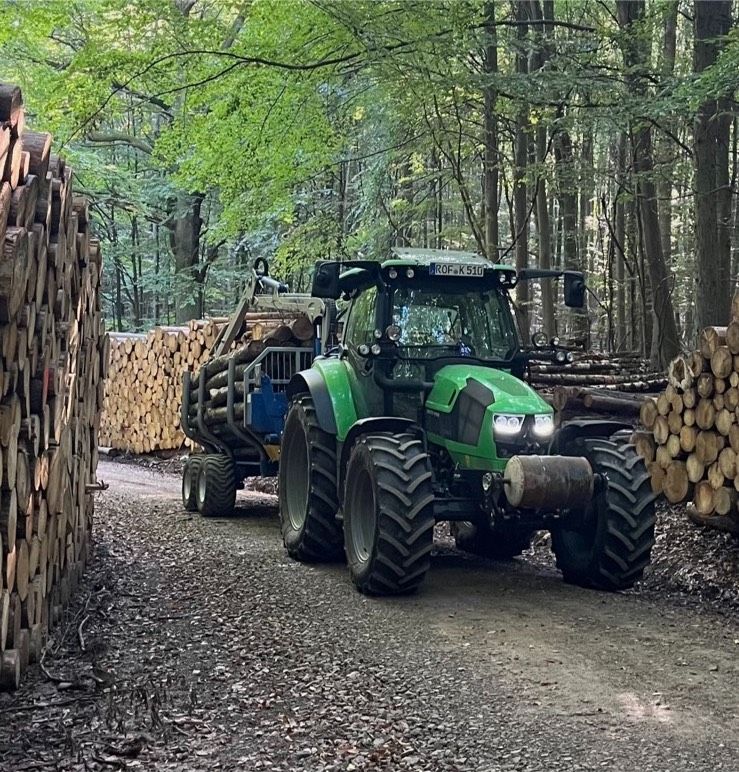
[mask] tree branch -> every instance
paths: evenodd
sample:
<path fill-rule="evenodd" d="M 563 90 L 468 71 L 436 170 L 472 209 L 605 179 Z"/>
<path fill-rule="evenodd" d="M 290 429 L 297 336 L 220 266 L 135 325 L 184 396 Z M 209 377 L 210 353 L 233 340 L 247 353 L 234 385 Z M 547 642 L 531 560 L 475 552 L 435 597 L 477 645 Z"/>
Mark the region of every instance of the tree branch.
<path fill-rule="evenodd" d="M 135 90 L 119 82 L 113 81 L 110 86 L 115 90 L 120 92 L 124 92 L 141 101 L 152 104 L 158 107 L 169 116 L 172 117 L 171 109 L 171 105 L 153 95 L 148 95 Z"/>
<path fill-rule="evenodd" d="M 86 140 L 94 143 L 109 144 L 117 144 L 119 143 L 126 144 L 150 155 L 153 149 L 150 143 L 141 138 L 129 135 L 124 132 L 111 131 L 107 132 L 95 131 L 87 132 Z"/>

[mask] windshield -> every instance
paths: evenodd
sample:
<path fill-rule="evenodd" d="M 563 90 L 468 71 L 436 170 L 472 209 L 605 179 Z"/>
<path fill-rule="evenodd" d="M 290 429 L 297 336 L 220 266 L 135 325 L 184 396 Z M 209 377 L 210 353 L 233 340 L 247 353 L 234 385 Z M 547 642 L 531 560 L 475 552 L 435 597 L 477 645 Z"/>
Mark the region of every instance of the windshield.
<path fill-rule="evenodd" d="M 402 356 L 409 358 L 433 358 L 452 355 L 472 356 L 484 359 L 509 359 L 516 347 L 516 338 L 506 300 L 500 293 L 493 291 L 474 291 L 452 294 L 426 288 L 402 287 L 394 291 L 392 320 L 401 330 L 398 342 Z"/>

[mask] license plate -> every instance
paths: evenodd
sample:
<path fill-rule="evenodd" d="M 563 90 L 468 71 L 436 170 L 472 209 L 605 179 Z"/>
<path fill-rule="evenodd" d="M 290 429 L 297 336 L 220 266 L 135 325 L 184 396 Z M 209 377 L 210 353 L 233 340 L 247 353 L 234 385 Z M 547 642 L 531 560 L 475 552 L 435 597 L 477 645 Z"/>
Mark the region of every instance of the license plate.
<path fill-rule="evenodd" d="M 484 265 L 475 263 L 465 263 L 446 262 L 442 263 L 431 263 L 429 267 L 429 271 L 431 275 L 438 276 L 473 277 L 480 277 L 484 276 Z"/>

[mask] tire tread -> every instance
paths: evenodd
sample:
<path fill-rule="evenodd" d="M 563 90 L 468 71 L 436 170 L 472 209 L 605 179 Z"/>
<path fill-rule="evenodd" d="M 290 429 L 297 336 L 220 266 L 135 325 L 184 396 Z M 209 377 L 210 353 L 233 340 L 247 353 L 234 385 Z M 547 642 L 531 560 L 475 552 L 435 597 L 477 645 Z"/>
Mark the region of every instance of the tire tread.
<path fill-rule="evenodd" d="M 585 452 L 597 472 L 606 472 L 608 479 L 606 490 L 602 496 L 606 507 L 597 515 L 606 519 L 598 530 L 591 558 L 586 565 L 577 564 L 568 553 L 564 542 L 554 534 L 552 542 L 558 566 L 567 582 L 608 591 L 628 590 L 640 578 L 649 562 L 651 550 L 655 542 L 654 529 L 655 524 L 654 503 L 655 498 L 643 461 L 629 443 L 618 438 L 609 440 L 597 439 L 584 441 Z"/>
<path fill-rule="evenodd" d="M 304 525 L 300 534 L 295 534 L 287 516 L 281 515 L 283 542 L 291 558 L 303 562 L 319 562 L 340 560 L 343 556 L 343 539 L 341 523 L 336 518 L 338 507 L 335 438 L 322 430 L 319 425 L 312 399 L 307 395 L 301 395 L 294 400 L 289 410 L 298 410 L 308 444 L 310 472 L 308 509 Z M 280 488 L 286 485 L 286 476 L 290 472 L 280 464 Z"/>
<path fill-rule="evenodd" d="M 370 595 L 399 595 L 414 592 L 423 581 L 430 566 L 430 556 L 433 545 L 434 516 L 431 462 L 422 444 L 414 435 L 380 433 L 362 436 L 357 445 L 365 447 L 371 459 L 376 483 L 378 535 L 368 571 L 356 574 L 350 564 L 353 581 L 359 590 Z M 347 486 L 351 484 L 350 476 L 356 447 L 352 453 L 347 474 Z M 351 513 L 345 513 L 345 517 L 351 517 Z"/>

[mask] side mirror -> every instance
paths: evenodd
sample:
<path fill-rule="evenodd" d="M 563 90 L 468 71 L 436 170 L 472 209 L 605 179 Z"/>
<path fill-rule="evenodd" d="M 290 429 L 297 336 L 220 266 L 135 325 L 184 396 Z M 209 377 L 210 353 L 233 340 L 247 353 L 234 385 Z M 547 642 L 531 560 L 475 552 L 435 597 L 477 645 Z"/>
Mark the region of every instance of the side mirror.
<path fill-rule="evenodd" d="M 564 301 L 566 306 L 572 308 L 583 308 L 585 305 L 585 295 L 586 287 L 583 273 L 576 271 L 564 271 Z"/>
<path fill-rule="evenodd" d="M 341 267 L 340 263 L 336 261 L 325 261 L 317 264 L 314 273 L 311 291 L 311 295 L 319 298 L 338 299 L 340 296 L 339 279 Z"/>

